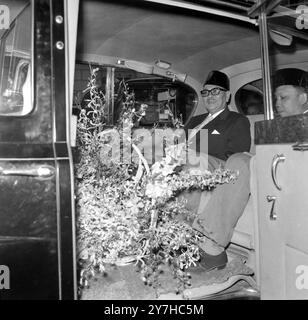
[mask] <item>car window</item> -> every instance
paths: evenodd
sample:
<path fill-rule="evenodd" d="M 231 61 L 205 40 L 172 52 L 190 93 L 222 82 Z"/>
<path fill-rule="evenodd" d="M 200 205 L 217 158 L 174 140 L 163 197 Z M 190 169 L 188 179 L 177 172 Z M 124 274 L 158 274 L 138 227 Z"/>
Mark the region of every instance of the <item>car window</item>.
<path fill-rule="evenodd" d="M 264 114 L 263 97 L 262 83 L 262 79 L 259 79 L 244 85 L 236 92 L 235 97 L 235 102 L 237 107 L 240 112 L 246 115 L 253 115 Z"/>
<path fill-rule="evenodd" d="M 33 107 L 32 98 L 32 88 L 31 84 L 32 80 L 31 63 L 32 41 L 31 30 L 31 7 L 29 3 L 25 6 L 24 1 L 21 1 L 19 9 L 20 11 L 6 32 L 4 32 L 1 38 L 1 51 L 0 96 L 0 116 L 22 116 L 30 113 Z"/>
<path fill-rule="evenodd" d="M 307 72 L 308 68 L 307 58 L 308 50 L 308 10 L 307 1 L 284 1 L 283 8 L 279 13 L 273 15 L 269 14 L 266 19 L 269 32 L 269 70 L 271 70 L 272 76 L 271 83 L 268 83 L 267 98 L 273 102 L 273 113 L 269 102 L 267 118 L 272 119 L 276 117 L 287 117 L 307 113 L 308 109 L 307 95 L 308 93 L 308 76 Z"/>
<path fill-rule="evenodd" d="M 75 67 L 75 74 L 74 91 L 75 101 L 74 112 L 77 116 L 79 113 L 78 109 L 86 109 L 90 99 L 89 84 L 90 68 L 97 68 L 96 84 L 98 91 L 104 95 L 106 116 L 108 123 L 117 123 L 122 109 L 122 103 L 125 98 L 124 95 L 125 88 L 134 95 L 135 108 L 139 109 L 142 105 L 146 107 L 145 114 L 135 126 L 173 126 L 176 119 L 183 123 L 188 119 L 198 102 L 198 97 L 196 91 L 187 84 L 167 78 L 155 75 L 150 75 L 128 69 L 109 66 L 88 65 L 83 63 L 77 63 Z"/>
<path fill-rule="evenodd" d="M 127 85 L 134 94 L 136 107 L 138 108 L 142 105 L 146 105 L 146 112 L 144 117 L 140 120 L 139 125 L 142 126 L 173 126 L 174 121 L 175 119 L 180 120 L 181 123 L 185 123 L 193 110 L 197 102 L 197 95 L 195 91 L 187 85 L 180 82 L 161 77 L 151 78 L 150 76 L 145 78 L 138 78 L 127 81 Z"/>

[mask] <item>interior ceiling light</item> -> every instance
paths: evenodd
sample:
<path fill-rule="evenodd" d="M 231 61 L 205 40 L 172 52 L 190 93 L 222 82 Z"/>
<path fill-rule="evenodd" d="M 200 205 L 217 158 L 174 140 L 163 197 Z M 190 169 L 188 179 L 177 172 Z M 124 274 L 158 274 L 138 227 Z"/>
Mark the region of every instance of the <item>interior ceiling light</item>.
<path fill-rule="evenodd" d="M 169 69 L 171 67 L 171 63 L 164 61 L 160 60 L 156 60 L 158 61 L 155 61 L 155 65 L 160 68 L 165 69 Z"/>

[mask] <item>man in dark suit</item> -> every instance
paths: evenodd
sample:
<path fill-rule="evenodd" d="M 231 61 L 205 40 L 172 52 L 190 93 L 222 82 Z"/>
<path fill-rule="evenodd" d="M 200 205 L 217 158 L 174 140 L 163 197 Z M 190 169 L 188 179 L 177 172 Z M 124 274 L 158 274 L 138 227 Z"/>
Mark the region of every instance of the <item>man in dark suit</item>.
<path fill-rule="evenodd" d="M 203 242 L 199 244 L 201 257 L 200 266 L 207 271 L 216 268 L 223 268 L 227 263 L 227 255 L 225 249 L 232 237 L 234 228 L 244 210 L 249 198 L 249 164 L 251 156 L 243 152 L 249 152 L 251 141 L 249 120 L 243 115 L 229 110 L 227 105 L 230 98 L 230 87 L 227 75 L 219 71 L 212 71 L 208 76 L 203 86 L 201 93 L 207 113 L 194 117 L 187 123 L 186 128 L 188 132 L 188 140 L 196 139 L 196 147 L 200 152 L 200 157 L 202 161 L 202 154 L 206 154 L 207 169 L 212 171 L 220 167 L 231 169 L 239 172 L 239 178 L 233 183 L 218 185 L 211 193 L 208 201 L 209 192 L 194 192 L 185 194 L 188 209 L 196 210 L 198 214 L 192 227 L 204 234 Z M 207 139 L 200 139 L 200 133 L 206 133 Z"/>
<path fill-rule="evenodd" d="M 195 128 L 201 125 L 202 129 L 206 129 L 208 133 L 208 143 L 207 147 L 208 149 L 207 153 L 222 160 L 227 160 L 229 156 L 235 153 L 249 151 L 251 142 L 250 131 L 250 124 L 248 118 L 241 114 L 229 110 L 225 102 L 225 104 L 221 103 L 217 111 L 213 110 L 212 113 L 203 114 L 192 118 L 186 126 L 188 129 Z M 206 85 L 207 88 L 211 87 L 215 90 L 221 90 L 217 96 L 207 95 L 209 96 L 202 96 L 205 101 L 205 105 L 211 113 L 211 101 L 218 99 L 220 95 L 229 96 L 230 93 L 226 91 L 222 91 L 219 87 L 211 85 Z M 203 126 L 202 122 L 210 117 L 212 114 L 215 118 Z M 200 146 L 200 151 L 206 151 L 199 144 L 198 133 L 197 136 L 197 151 Z"/>

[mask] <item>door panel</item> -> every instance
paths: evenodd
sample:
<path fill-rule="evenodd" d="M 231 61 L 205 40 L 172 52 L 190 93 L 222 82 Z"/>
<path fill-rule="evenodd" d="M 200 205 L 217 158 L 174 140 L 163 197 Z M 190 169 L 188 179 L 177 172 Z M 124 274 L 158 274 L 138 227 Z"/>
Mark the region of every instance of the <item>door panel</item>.
<path fill-rule="evenodd" d="M 286 243 L 290 246 L 298 249 L 308 254 L 308 216 L 307 212 L 308 204 L 307 188 L 308 186 L 305 177 L 308 177 L 308 156 L 307 152 L 295 151 L 294 151 L 291 146 L 284 148 L 283 152 L 286 158 L 285 163 L 281 165 L 283 168 L 279 176 L 281 183 L 284 187 L 281 191 L 282 198 L 288 199 L 284 204 L 285 224 L 284 235 Z"/>
<path fill-rule="evenodd" d="M 15 175 L 1 176 L 0 191 L 0 201 L 1 205 L 0 218 L 0 237 L 36 237 L 57 240 L 57 220 L 56 187 L 55 174 L 52 178 L 45 179 L 17 174 Z M 43 168 L 49 166 L 54 169 L 56 161 L 33 161 L 29 160 L 25 161 L 0 161 L 0 166 L 4 172 L 20 172 L 25 173 L 30 172 L 38 168 Z"/>
<path fill-rule="evenodd" d="M 57 225 L 56 190 L 55 176 L 48 179 L 40 179 L 33 177 L 18 175 L 13 175 L 3 176 L 0 177 L 0 202 L 1 206 L 0 215 L 0 260 L 1 264 L 8 266 L 10 270 L 10 290 L 0 291 L 0 299 L 57 299 L 59 295 L 58 266 Z M 4 172 L 9 171 L 14 172 L 28 172 L 34 169 L 46 166 L 55 167 L 55 161 L 11 161 L 0 161 L 0 166 Z"/>
<path fill-rule="evenodd" d="M 58 41 L 64 42 L 64 22 L 56 24 L 54 16 L 64 16 L 64 0 L 35 0 L 26 8 L 33 18 L 35 24 L 31 24 L 31 19 L 22 19 L 25 29 L 31 29 L 32 50 L 30 56 L 31 81 L 28 90 L 23 90 L 23 94 L 33 93 L 33 108 L 29 114 L 2 114 L 1 110 L 7 110 L 8 102 L 4 93 L 0 102 L 0 265 L 6 265 L 10 271 L 10 289 L 0 290 L 0 299 L 76 299 L 76 282 L 75 243 L 72 163 L 68 139 L 69 106 L 66 102 L 66 82 L 65 47 L 55 46 Z M 14 110 L 14 103 L 8 107 Z"/>
<path fill-rule="evenodd" d="M 258 213 L 259 221 L 260 257 L 261 299 L 287 299 L 308 298 L 308 290 L 304 288 L 298 288 L 296 279 L 299 275 L 297 272 L 299 266 L 308 266 L 308 239 L 307 235 L 308 223 L 307 209 L 308 205 L 307 197 L 308 183 L 304 177 L 308 176 L 308 152 L 304 152 L 294 151 L 291 144 L 283 144 L 279 145 L 257 145 L 257 155 L 258 199 L 259 209 Z M 282 153 L 285 157 L 285 161 L 278 164 L 276 173 L 277 181 L 281 188 L 279 191 L 274 184 L 271 174 L 271 169 L 274 156 Z M 274 211 L 277 215 L 277 219 L 271 219 L 270 214 L 273 202 L 268 202 L 267 196 L 276 196 Z"/>

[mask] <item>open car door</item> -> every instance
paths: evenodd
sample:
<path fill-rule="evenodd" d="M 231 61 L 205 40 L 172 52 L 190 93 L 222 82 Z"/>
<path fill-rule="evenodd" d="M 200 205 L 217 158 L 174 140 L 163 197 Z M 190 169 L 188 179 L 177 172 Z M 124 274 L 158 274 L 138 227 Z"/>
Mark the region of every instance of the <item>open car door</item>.
<path fill-rule="evenodd" d="M 74 216 L 72 166 L 69 143 L 69 107 L 66 86 L 66 55 L 65 28 L 66 24 L 64 12 L 66 3 L 62 0 L 56 1 L 45 0 L 27 1 L 20 0 L 8 5 L 11 17 L 10 29 L 1 30 L 0 114 L 0 264 L 6 273 L 1 282 L 0 299 L 76 299 Z"/>
<path fill-rule="evenodd" d="M 308 204 L 307 193 L 308 183 L 306 178 L 308 173 L 307 132 L 307 112 L 303 107 L 299 112 L 296 108 L 296 101 L 292 101 L 289 112 L 284 111 L 288 98 L 287 89 L 292 85 L 290 69 L 307 72 L 308 68 L 307 54 L 308 50 L 308 29 L 305 24 L 307 19 L 304 13 L 308 11 L 308 7 L 299 2 L 292 6 L 281 7 L 279 14 L 267 14 L 265 7 L 261 13 L 262 26 L 261 35 L 263 49 L 268 43 L 268 50 L 263 56 L 264 71 L 263 69 L 264 88 L 266 88 L 266 120 L 256 123 L 255 132 L 256 154 L 256 173 L 258 185 L 259 254 L 261 299 L 308 299 L 308 219 L 307 210 Z M 307 87 L 299 78 L 296 86 L 293 82 L 295 90 L 303 90 L 303 97 L 307 97 Z M 289 72 L 288 81 L 280 82 L 276 72 L 282 70 Z M 272 103 L 272 96 L 277 98 L 280 87 L 283 93 L 282 98 L 285 103 Z M 291 44 L 298 49 L 289 54 Z M 270 79 L 271 70 L 276 71 Z M 266 1 L 270 7 L 270 1 Z M 269 33 L 265 32 L 268 27 Z"/>

